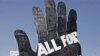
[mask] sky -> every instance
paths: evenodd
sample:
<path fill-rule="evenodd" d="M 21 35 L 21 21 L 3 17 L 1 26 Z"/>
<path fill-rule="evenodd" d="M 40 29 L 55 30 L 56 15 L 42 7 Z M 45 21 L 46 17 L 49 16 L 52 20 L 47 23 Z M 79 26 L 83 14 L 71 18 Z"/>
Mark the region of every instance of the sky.
<path fill-rule="evenodd" d="M 27 34 L 29 38 L 32 48 L 32 49 L 36 51 L 38 40 L 38 36 L 36 32 L 36 29 L 34 23 L 34 17 L 32 13 L 32 7 L 34 6 L 38 6 L 43 10 L 44 16 L 45 14 L 45 9 L 44 0 L 0 0 L 0 56 L 10 56 L 10 51 L 13 50 L 18 50 L 18 48 L 16 40 L 14 36 L 14 32 L 16 29 L 20 29 L 24 30 Z M 78 37 L 80 41 L 82 49 L 82 52 L 83 56 L 98 56 L 100 55 L 99 51 L 100 53 L 100 24 L 99 26 L 100 22 L 100 0 L 62 0 L 63 1 L 65 2 L 67 9 L 67 16 L 70 9 L 75 9 L 77 12 L 77 20 L 78 18 L 77 22 L 78 26 L 77 24 L 78 30 Z M 55 0 L 56 4 L 57 4 L 60 0 Z"/>

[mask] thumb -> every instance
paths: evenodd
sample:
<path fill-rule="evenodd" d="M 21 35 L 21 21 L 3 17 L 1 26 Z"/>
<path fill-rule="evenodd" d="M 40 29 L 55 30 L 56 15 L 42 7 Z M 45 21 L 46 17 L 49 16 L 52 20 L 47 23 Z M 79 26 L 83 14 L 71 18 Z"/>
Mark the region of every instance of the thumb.
<path fill-rule="evenodd" d="M 16 30 L 15 30 L 14 34 L 18 44 L 19 51 L 19 55 L 22 56 L 22 55 L 27 56 L 25 55 L 30 56 L 36 56 L 36 54 L 32 49 L 30 45 L 29 40 L 26 34 L 23 30 L 18 30 L 20 29 Z"/>

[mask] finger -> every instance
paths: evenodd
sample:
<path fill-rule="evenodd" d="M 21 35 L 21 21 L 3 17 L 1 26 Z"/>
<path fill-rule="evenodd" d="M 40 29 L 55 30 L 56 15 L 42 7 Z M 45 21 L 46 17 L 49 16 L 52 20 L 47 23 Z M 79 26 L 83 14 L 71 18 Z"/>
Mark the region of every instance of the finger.
<path fill-rule="evenodd" d="M 45 0 L 46 13 L 46 20 L 48 33 L 48 39 L 57 38 L 56 35 L 56 34 L 57 26 L 56 28 L 57 23 L 56 10 L 56 6 L 54 0 Z"/>
<path fill-rule="evenodd" d="M 30 45 L 29 40 L 25 32 L 21 30 L 16 30 L 14 33 L 15 37 L 17 41 L 19 50 L 19 54 L 23 55 L 27 54 L 29 56 L 36 56 L 36 54 L 32 49 Z"/>
<path fill-rule="evenodd" d="M 71 33 L 72 32 L 77 31 L 77 23 L 76 22 L 77 18 L 77 14 L 75 10 L 73 9 L 71 9 L 68 16 L 67 29 L 67 33 Z M 77 56 L 78 55 L 82 55 L 81 52 L 81 48 L 80 43 L 75 43 L 77 44 L 71 45 L 73 50 L 75 49 L 76 51 Z M 73 46 L 74 46 L 74 47 L 73 48 Z"/>
<path fill-rule="evenodd" d="M 42 10 L 38 7 L 33 7 L 33 13 L 35 21 L 35 24 L 36 26 L 39 39 L 39 42 L 43 42 L 46 41 L 47 37 L 47 31 L 46 26 L 45 19 L 43 15 Z"/>
<path fill-rule="evenodd" d="M 61 1 L 61 2 L 58 3 L 58 8 L 57 6 L 58 11 L 57 9 L 58 15 L 58 30 L 57 28 L 58 32 L 59 37 L 60 36 L 66 34 L 66 28 L 67 30 L 66 26 L 67 28 L 66 19 L 66 7 L 65 3 Z"/>
<path fill-rule="evenodd" d="M 67 29 L 67 33 L 71 33 L 72 32 L 77 31 L 77 22 L 76 24 L 77 16 L 76 11 L 73 9 L 71 9 L 68 16 Z"/>

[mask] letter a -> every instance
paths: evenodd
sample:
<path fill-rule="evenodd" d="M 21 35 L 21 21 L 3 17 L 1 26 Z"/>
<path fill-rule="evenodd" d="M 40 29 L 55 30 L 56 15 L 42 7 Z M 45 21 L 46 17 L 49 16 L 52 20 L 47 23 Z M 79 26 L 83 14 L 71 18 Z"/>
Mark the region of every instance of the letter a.
<path fill-rule="evenodd" d="M 38 56 L 41 56 L 43 54 L 48 55 L 48 53 L 44 46 L 43 47 L 42 43 L 39 43 L 38 46 Z"/>

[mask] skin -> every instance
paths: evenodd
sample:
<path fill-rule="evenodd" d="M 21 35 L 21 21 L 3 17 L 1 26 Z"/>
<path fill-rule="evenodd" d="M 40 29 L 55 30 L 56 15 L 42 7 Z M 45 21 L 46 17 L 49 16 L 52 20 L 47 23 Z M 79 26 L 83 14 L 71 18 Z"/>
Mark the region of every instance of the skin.
<path fill-rule="evenodd" d="M 57 44 L 61 45 L 62 44 L 59 40 L 61 39 L 59 37 L 66 34 L 71 34 L 69 33 L 76 31 L 77 33 L 77 22 L 76 24 L 77 18 L 77 14 L 75 10 L 73 9 L 70 10 L 68 17 L 68 20 L 66 16 L 67 12 L 66 6 L 64 2 L 60 1 L 58 4 L 57 9 L 56 11 L 56 5 L 54 1 L 55 0 L 44 0 L 45 4 L 46 17 L 43 16 L 42 10 L 38 7 L 33 7 L 33 12 L 35 23 L 37 29 L 38 39 L 39 41 L 37 42 L 42 43 L 45 41 L 50 41 L 51 39 L 55 39 L 57 43 Z M 19 56 L 37 56 L 37 52 L 39 51 L 35 52 L 33 51 L 30 45 L 29 40 L 26 34 L 23 30 L 17 29 L 19 30 L 15 30 L 14 34 L 18 44 L 19 50 Z M 54 52 L 52 54 L 46 55 L 49 56 L 79 56 L 83 55 L 81 53 L 81 48 L 80 43 L 74 43 L 76 44 L 69 45 L 66 47 L 61 49 L 61 50 Z M 52 47 L 51 45 L 50 47 Z"/>

